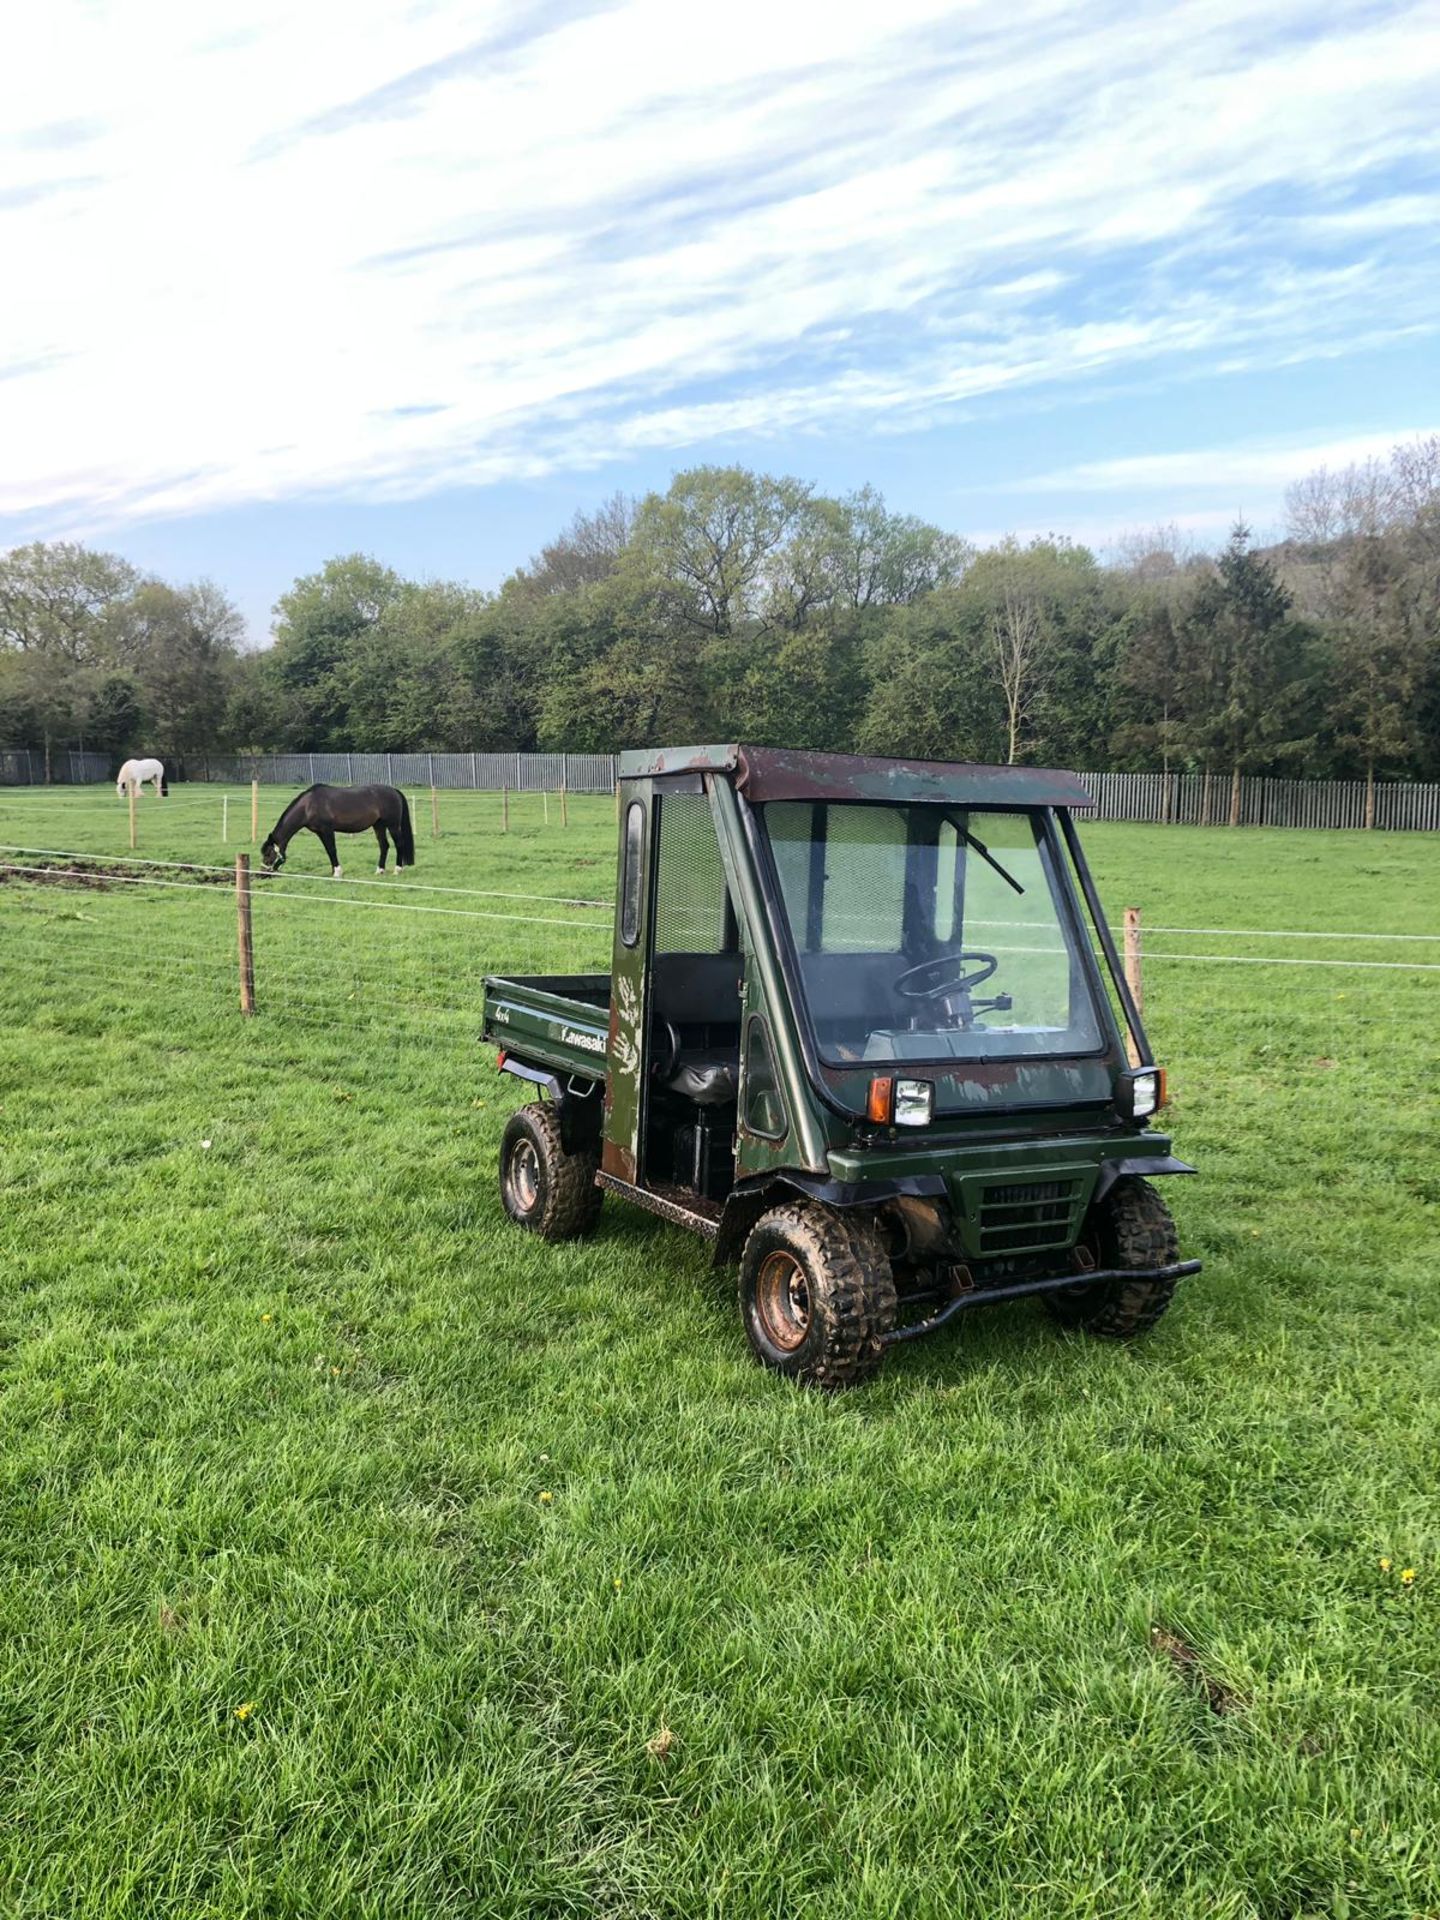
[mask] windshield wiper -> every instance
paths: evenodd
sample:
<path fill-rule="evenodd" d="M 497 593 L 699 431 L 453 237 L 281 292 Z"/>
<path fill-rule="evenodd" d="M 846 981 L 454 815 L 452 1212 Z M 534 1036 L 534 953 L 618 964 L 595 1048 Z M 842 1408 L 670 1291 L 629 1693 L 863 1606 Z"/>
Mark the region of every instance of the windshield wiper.
<path fill-rule="evenodd" d="M 1025 889 L 990 852 L 983 842 L 963 827 L 958 829 L 961 837 L 967 845 L 977 851 L 992 869 L 1019 895 L 1024 895 Z"/>

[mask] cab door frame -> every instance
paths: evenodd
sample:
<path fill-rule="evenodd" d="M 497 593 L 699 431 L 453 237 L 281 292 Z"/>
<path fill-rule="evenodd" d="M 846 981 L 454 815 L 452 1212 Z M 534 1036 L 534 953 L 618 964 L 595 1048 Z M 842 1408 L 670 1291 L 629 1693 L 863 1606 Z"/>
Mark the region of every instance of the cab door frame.
<path fill-rule="evenodd" d="M 617 890 L 612 949 L 610 1006 L 601 1157 L 602 1172 L 633 1186 L 641 1183 L 649 1043 L 650 958 L 655 869 L 655 782 L 644 777 L 621 779 L 616 862 Z M 639 848 L 631 844 L 632 825 L 639 818 Z"/>

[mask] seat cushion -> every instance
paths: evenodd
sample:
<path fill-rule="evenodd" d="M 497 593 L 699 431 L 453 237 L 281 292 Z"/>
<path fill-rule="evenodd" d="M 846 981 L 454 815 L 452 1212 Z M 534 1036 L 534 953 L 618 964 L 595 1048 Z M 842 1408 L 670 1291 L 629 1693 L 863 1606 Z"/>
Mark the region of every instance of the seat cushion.
<path fill-rule="evenodd" d="M 699 1105 L 717 1106 L 735 1103 L 738 1096 L 738 1061 L 712 1058 L 682 1057 L 674 1069 L 665 1075 L 663 1083 L 668 1090 Z"/>

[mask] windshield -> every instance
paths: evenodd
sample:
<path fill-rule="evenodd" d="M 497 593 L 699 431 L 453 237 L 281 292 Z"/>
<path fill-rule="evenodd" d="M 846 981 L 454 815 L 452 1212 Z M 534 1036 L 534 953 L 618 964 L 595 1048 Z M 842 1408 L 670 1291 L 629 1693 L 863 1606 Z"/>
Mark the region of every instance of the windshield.
<path fill-rule="evenodd" d="M 800 983 L 822 1058 L 832 1064 L 1083 1054 L 1102 1045 L 1095 1007 L 1060 897 L 1048 847 L 1030 813 L 854 803 L 770 802 L 761 810 L 799 963 Z"/>

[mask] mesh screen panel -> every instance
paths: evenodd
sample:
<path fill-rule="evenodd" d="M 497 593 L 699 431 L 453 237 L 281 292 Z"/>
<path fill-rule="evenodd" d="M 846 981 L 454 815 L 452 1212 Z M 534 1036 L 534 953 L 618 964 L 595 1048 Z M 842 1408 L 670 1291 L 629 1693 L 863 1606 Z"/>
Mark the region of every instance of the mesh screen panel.
<path fill-rule="evenodd" d="M 663 795 L 660 806 L 659 848 L 654 949 L 658 952 L 718 953 L 725 949 L 725 881 L 707 795 L 682 794 Z"/>
<path fill-rule="evenodd" d="M 898 809 L 857 805 L 839 805 L 824 807 L 824 860 L 822 942 L 825 952 L 900 952 L 902 942 L 906 869 L 907 816 Z M 805 943 L 811 881 L 811 839 L 815 809 L 804 803 L 771 803 L 766 812 L 772 847 L 798 936 Z"/>

